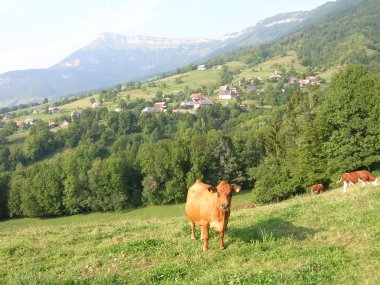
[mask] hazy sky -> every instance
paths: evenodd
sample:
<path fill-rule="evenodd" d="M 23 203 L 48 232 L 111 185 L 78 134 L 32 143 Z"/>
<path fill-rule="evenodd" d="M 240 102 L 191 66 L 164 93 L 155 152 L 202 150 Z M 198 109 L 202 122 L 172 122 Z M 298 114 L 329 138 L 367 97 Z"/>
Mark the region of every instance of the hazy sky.
<path fill-rule="evenodd" d="M 247 27 L 253 26 L 259 21 L 283 12 L 311 10 L 329 1 L 326 0 L 183 0 L 0 0 L 0 73 L 12 70 L 34 68 L 45 68 L 57 63 L 76 50 L 86 45 L 94 39 L 97 33 L 108 32 L 119 33 L 127 35 L 142 35 L 168 37 L 197 37 L 216 38 L 228 33 L 238 32 Z"/>

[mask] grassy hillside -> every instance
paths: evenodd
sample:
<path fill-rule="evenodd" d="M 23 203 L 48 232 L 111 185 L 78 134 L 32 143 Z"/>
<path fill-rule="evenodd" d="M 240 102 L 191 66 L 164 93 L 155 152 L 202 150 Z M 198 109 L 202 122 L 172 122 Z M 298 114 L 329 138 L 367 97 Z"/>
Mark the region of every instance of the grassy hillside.
<path fill-rule="evenodd" d="M 380 231 L 378 224 L 380 217 L 380 187 L 351 186 L 344 195 L 340 188 L 320 195 L 303 195 L 278 204 L 252 207 L 245 201 L 250 201 L 251 193 L 243 193 L 233 198 L 234 206 L 225 240 L 227 247 L 223 252 L 218 249 L 218 239 L 216 233 L 212 232 L 208 253 L 202 254 L 201 240 L 191 241 L 189 224 L 184 214 L 184 205 L 149 207 L 127 212 L 82 215 L 53 219 L 17 219 L 1 222 L 0 233 L 0 283 L 11 284 L 73 284 L 77 282 L 88 284 L 294 284 L 380 284 Z"/>
<path fill-rule="evenodd" d="M 113 111 L 116 107 L 119 100 L 128 98 L 132 101 L 138 99 L 153 100 L 157 91 L 162 91 L 165 96 L 179 91 L 186 92 L 190 92 L 207 88 L 210 92 L 213 88 L 214 100 L 217 101 L 218 90 L 219 86 L 218 83 L 220 76 L 221 70 L 215 67 L 202 71 L 191 71 L 154 80 L 154 86 L 149 82 L 143 83 L 140 89 L 124 90 L 118 93 L 118 100 L 114 103 L 108 102 L 104 105 Z M 294 50 L 284 55 L 275 57 L 256 65 L 255 67 L 250 66 L 241 61 L 232 61 L 225 64 L 229 69 L 235 73 L 233 81 L 230 85 L 239 85 L 239 81 L 243 78 L 260 77 L 265 80 L 269 79 L 270 74 L 281 67 L 289 70 L 293 68 L 300 73 L 307 73 L 307 69 L 301 65 Z M 91 98 L 98 99 L 100 94 L 95 94 L 57 107 L 62 111 L 55 114 L 31 114 L 34 109 L 44 110 L 53 103 L 39 105 L 23 109 L 13 112 L 16 116 L 14 120 L 26 119 L 31 117 L 45 121 L 52 119 L 58 119 L 64 116 L 69 116 L 74 111 L 81 111 L 85 108 L 91 108 Z M 325 72 L 318 75 L 329 82 L 332 75 L 338 69 L 329 69 Z M 179 77 L 181 79 L 180 84 L 176 81 Z M 244 99 L 242 104 L 248 103 Z M 252 99 L 248 102 L 252 104 Z"/>

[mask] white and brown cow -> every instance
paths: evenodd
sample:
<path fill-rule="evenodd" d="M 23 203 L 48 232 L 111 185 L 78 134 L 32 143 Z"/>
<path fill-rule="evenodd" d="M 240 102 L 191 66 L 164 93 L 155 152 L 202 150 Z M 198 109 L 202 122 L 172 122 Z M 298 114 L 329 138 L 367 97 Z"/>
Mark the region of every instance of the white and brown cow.
<path fill-rule="evenodd" d="M 372 175 L 369 171 L 365 170 L 358 170 L 360 171 L 349 172 L 341 174 L 341 178 L 340 179 L 337 183 L 342 182 L 342 180 L 344 184 L 343 188 L 343 192 L 346 192 L 348 185 L 353 184 L 357 184 L 355 183 L 362 182 L 364 186 L 367 183 L 371 183 L 374 185 L 378 185 L 378 182 L 376 177 Z"/>
<path fill-rule="evenodd" d="M 219 236 L 220 240 L 220 249 L 224 249 L 224 232 L 227 227 L 228 221 L 230 215 L 232 192 L 239 192 L 240 186 L 230 184 L 226 181 L 221 181 L 217 187 L 206 184 L 198 179 L 188 190 L 185 210 L 191 225 L 191 238 L 195 240 L 195 225 L 200 226 L 202 230 L 201 239 L 203 238 L 203 252 L 206 252 L 208 247 L 209 231 L 209 227 L 221 233 Z"/>

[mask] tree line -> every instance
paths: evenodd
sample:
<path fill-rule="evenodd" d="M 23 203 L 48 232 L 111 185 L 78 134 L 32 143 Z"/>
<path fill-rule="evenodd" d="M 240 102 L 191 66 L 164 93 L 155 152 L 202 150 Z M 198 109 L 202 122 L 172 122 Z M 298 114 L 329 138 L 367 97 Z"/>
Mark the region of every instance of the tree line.
<path fill-rule="evenodd" d="M 32 126 L 22 148 L 18 150 L 10 149 L 6 139 L 1 140 L 0 217 L 29 216 L 56 216 L 95 211 L 119 210 L 143 205 L 179 203 L 184 201 L 187 188 L 198 178 L 215 185 L 222 179 L 243 185 L 243 189 L 254 191 L 254 203 L 267 203 L 284 199 L 306 191 L 311 184 L 318 183 L 329 184 L 336 181 L 340 172 L 366 168 L 378 169 L 380 165 L 380 116 L 380 77 L 378 73 L 369 73 L 365 66 L 356 65 L 347 67 L 335 75 L 328 86 L 304 88 L 292 88 L 283 103 L 270 109 L 254 109 L 249 111 L 237 104 L 226 106 L 215 104 L 211 108 L 200 109 L 197 115 L 173 113 L 140 114 L 133 110 L 128 110 L 118 113 L 102 108 L 84 110 L 79 118 L 74 118 L 67 129 L 52 133 L 46 123 L 40 122 Z"/>

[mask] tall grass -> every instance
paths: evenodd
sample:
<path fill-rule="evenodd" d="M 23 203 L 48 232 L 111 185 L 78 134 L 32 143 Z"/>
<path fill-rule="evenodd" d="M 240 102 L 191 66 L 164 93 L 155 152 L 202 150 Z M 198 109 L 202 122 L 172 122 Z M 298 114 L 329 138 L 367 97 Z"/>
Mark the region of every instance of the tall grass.
<path fill-rule="evenodd" d="M 371 186 L 365 188 L 353 186 L 344 194 L 338 189 L 319 195 L 304 195 L 276 204 L 254 207 L 249 203 L 251 194 L 247 193 L 233 198 L 234 207 L 225 239 L 227 248 L 223 251 L 218 250 L 218 234 L 212 231 L 208 253 L 202 253 L 202 241 L 191 241 L 189 224 L 184 214 L 184 205 L 149 207 L 128 212 L 88 214 L 52 219 L 17 219 L 0 222 L 0 284 L 7 284 L 380 284 L 380 188 Z"/>

